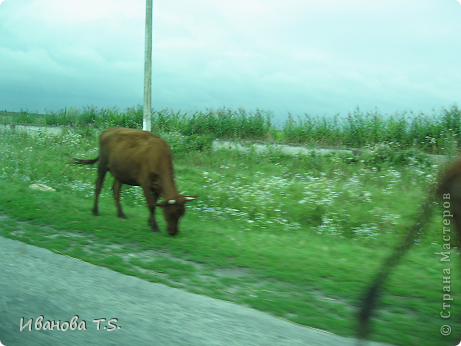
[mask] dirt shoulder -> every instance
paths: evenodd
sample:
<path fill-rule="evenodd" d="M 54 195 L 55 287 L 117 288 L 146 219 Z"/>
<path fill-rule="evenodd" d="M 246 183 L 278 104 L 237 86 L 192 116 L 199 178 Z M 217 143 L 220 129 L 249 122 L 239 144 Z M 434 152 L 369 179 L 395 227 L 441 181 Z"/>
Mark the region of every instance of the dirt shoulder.
<path fill-rule="evenodd" d="M 8 238 L 0 238 L 0 306 L 0 340 L 5 346 L 26 345 L 179 345 L 302 345 L 306 346 L 335 345 L 355 345 L 355 341 L 297 325 L 249 308 L 172 288 L 162 284 L 152 283 L 119 273 Z M 48 320 L 62 323 L 69 321 L 69 327 L 66 331 L 42 330 Z M 82 321 L 86 321 L 86 330 L 71 330 L 72 326 L 84 327 Z M 78 316 L 78 323 L 72 324 L 73 316 Z M 44 319 L 39 324 L 36 319 L 42 315 Z M 20 332 L 22 317 L 25 328 Z M 385 345 L 370 342 L 370 346 Z M 33 321 L 29 327 L 27 323 L 32 317 Z M 99 331 L 98 324 L 96 320 L 101 320 Z"/>

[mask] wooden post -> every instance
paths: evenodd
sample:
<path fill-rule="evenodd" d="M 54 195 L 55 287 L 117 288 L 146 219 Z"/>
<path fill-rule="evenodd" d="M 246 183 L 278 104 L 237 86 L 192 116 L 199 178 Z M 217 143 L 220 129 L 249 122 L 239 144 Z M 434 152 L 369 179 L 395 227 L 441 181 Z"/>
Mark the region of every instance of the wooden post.
<path fill-rule="evenodd" d="M 151 131 L 151 113 L 152 109 L 151 104 L 152 98 L 151 94 L 152 82 L 152 6 L 152 0 L 146 0 L 146 13 L 145 36 L 145 57 L 144 80 L 144 95 L 143 118 L 143 130 L 147 131 Z"/>

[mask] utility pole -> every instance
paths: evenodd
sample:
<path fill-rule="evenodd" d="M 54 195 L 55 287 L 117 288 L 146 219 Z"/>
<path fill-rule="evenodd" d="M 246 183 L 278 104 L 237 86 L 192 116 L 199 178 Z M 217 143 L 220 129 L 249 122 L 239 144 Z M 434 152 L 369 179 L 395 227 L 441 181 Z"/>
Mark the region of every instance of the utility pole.
<path fill-rule="evenodd" d="M 151 113 L 152 109 L 151 104 L 152 98 L 151 94 L 152 84 L 152 10 L 153 6 L 152 4 L 153 0 L 146 0 L 146 13 L 145 36 L 145 57 L 144 80 L 144 95 L 143 118 L 143 130 L 147 131 L 151 131 Z"/>

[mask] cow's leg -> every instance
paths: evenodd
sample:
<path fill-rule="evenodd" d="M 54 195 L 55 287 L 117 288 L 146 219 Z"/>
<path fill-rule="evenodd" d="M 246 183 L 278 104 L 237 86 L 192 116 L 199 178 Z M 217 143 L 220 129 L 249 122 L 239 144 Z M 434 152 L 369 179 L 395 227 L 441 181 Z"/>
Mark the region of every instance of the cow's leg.
<path fill-rule="evenodd" d="M 125 219 L 126 217 L 123 212 L 121 207 L 120 200 L 120 194 L 122 185 L 121 181 L 116 178 L 114 179 L 113 188 L 113 192 L 116 205 L 118 214 L 118 217 L 123 218 Z"/>
<path fill-rule="evenodd" d="M 154 194 L 151 189 L 150 184 L 142 184 L 141 186 L 143 190 L 146 200 L 146 202 L 150 211 L 150 216 L 148 222 L 149 226 L 150 224 L 153 232 L 159 232 L 159 230 L 155 220 L 155 205 L 157 201 L 158 197 L 158 195 Z"/>
<path fill-rule="evenodd" d="M 151 194 L 153 198 L 154 203 L 154 207 L 153 208 L 149 208 L 151 212 L 151 214 L 148 222 L 153 228 L 155 227 L 159 232 L 155 219 L 155 206 L 157 203 L 159 196 L 157 193 L 156 194 L 152 188 L 151 190 Z"/>
<path fill-rule="evenodd" d="M 97 216 L 99 215 L 98 210 L 98 200 L 99 196 L 107 170 L 106 170 L 105 166 L 101 166 L 101 161 L 98 168 L 98 177 L 96 181 L 95 194 L 95 199 L 93 211 L 93 215 Z"/>

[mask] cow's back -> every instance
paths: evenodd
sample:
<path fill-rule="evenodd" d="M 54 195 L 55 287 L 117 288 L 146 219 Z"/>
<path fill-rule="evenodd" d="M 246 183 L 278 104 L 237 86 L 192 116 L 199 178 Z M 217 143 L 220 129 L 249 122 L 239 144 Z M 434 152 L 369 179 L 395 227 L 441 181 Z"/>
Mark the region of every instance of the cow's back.
<path fill-rule="evenodd" d="M 112 127 L 102 132 L 100 136 L 100 143 L 106 145 L 111 145 L 114 143 L 140 143 L 147 140 L 151 138 L 160 139 L 158 136 L 150 132 L 137 129 L 133 129 L 120 127 Z"/>
<path fill-rule="evenodd" d="M 131 129 L 119 127 L 114 127 L 100 133 L 100 145 L 102 152 L 110 154 L 120 154 L 123 152 L 128 152 L 132 153 L 142 151 L 169 151 L 169 147 L 165 140 L 150 132 L 136 129 Z"/>

